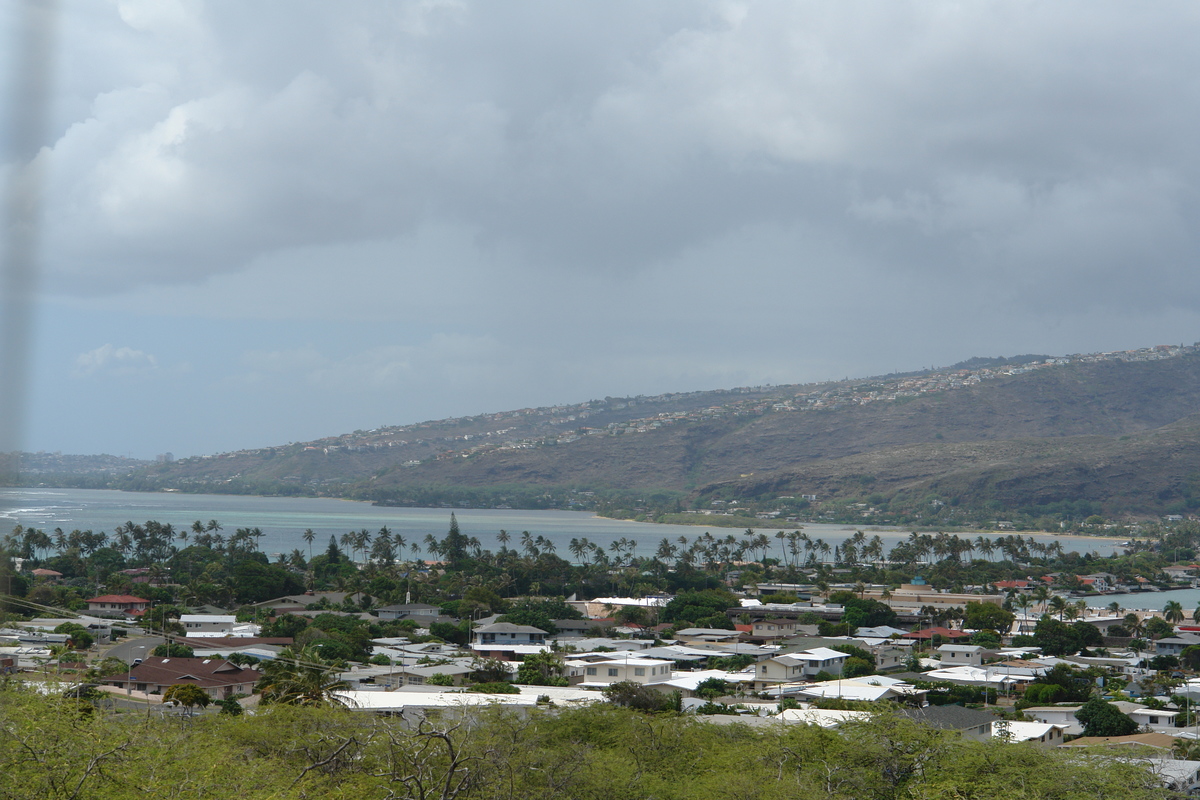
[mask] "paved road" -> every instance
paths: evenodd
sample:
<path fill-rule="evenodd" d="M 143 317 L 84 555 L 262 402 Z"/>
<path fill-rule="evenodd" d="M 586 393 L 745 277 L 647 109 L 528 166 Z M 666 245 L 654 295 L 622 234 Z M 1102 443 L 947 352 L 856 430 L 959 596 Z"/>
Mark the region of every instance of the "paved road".
<path fill-rule="evenodd" d="M 157 645 L 166 643 L 162 636 L 151 636 L 149 637 L 141 637 L 128 640 L 114 646 L 106 653 L 106 657 L 117 657 L 129 665 L 137 658 L 145 659 Z"/>

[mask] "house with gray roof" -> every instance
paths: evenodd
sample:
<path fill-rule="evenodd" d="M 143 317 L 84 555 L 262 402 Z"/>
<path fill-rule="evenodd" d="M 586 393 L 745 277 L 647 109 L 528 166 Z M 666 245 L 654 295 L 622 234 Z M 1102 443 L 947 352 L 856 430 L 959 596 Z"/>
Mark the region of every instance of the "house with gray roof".
<path fill-rule="evenodd" d="M 899 708 L 897 713 L 910 719 L 941 730 L 954 731 L 960 733 L 963 737 L 977 741 L 984 741 L 991 738 L 992 723 L 996 720 L 995 716 L 987 712 L 952 704 L 950 705 L 932 705 L 920 708 L 910 707 Z"/>

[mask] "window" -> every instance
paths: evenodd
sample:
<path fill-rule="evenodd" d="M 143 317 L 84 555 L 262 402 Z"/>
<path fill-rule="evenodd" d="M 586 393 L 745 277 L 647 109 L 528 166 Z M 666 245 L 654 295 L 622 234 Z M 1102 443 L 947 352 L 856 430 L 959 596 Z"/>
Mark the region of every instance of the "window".
<path fill-rule="evenodd" d="M 597 675 L 597 668 L 593 667 L 586 667 L 586 674 L 589 676 L 593 676 Z"/>
<path fill-rule="evenodd" d="M 607 675 L 610 677 L 618 677 L 618 668 L 607 668 Z"/>
<path fill-rule="evenodd" d="M 634 672 L 635 676 L 644 677 L 646 673 L 645 668 L 641 667 L 635 667 Z"/>

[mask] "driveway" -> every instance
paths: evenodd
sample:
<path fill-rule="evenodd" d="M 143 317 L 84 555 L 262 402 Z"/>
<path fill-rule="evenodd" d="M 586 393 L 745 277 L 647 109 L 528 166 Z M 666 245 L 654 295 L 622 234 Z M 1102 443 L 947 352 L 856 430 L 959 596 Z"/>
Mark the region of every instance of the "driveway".
<path fill-rule="evenodd" d="M 114 646 L 106 653 L 106 657 L 113 657 L 118 658 L 128 664 L 132 664 L 135 659 L 145 659 L 157 645 L 166 643 L 162 636 L 148 636 L 128 640 Z"/>

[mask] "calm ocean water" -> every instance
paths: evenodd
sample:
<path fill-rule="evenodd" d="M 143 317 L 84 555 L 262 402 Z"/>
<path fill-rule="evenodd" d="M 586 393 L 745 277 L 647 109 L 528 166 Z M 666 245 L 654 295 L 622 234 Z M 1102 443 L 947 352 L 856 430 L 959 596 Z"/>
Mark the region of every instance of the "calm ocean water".
<path fill-rule="evenodd" d="M 368 503 L 316 498 L 284 498 L 173 493 L 143 493 L 102 490 L 51 489 L 0 489 L 0 531 L 7 533 L 15 524 L 46 529 L 112 531 L 129 520 L 140 524 L 152 519 L 182 529 L 197 521 L 219 520 L 227 537 L 238 527 L 261 528 L 264 533 L 258 547 L 269 554 L 309 550 L 301 535 L 309 527 L 318 535 L 312 546 L 314 553 L 325 548 L 331 536 L 366 529 L 373 533 L 385 526 L 412 542 L 420 542 L 428 533 L 441 537 L 447 532 L 452 509 L 464 534 L 478 538 L 486 549 L 499 549 L 498 532 L 503 529 L 513 536 L 508 547 L 517 547 L 523 530 L 555 542 L 559 556 L 570 558 L 568 544 L 572 538 L 585 538 L 605 548 L 621 538 L 637 540 L 637 554 L 652 555 L 663 537 L 676 541 L 681 535 L 692 541 L 707 530 L 717 537 L 742 533 L 739 529 L 655 524 L 606 519 L 587 512 L 377 507 Z M 1086 537 L 1062 537 L 1040 534 L 1035 537 L 1045 541 L 1058 539 L 1067 551 L 1095 552 L 1106 556 L 1118 549 L 1114 540 Z M 803 527 L 812 538 L 821 538 L 833 547 L 851 536 L 855 529 L 847 525 L 814 524 Z M 870 536 L 878 534 L 889 548 L 909 534 L 896 529 L 862 528 Z M 761 529 L 772 538 L 776 530 Z"/>

